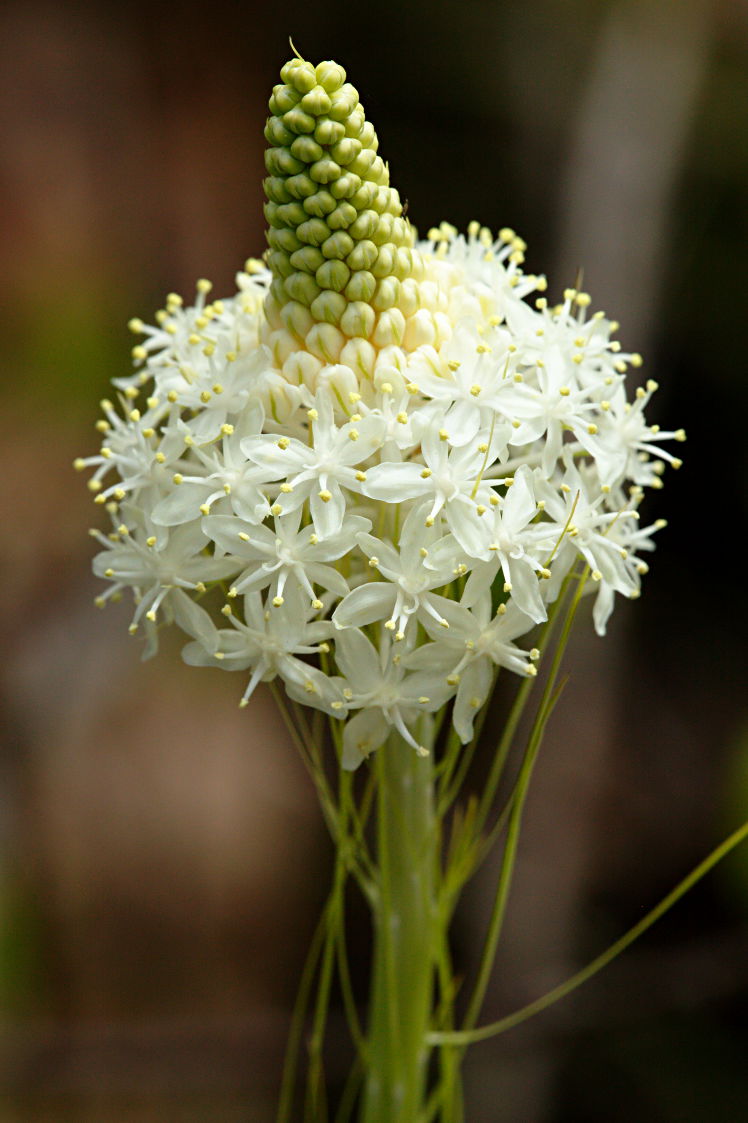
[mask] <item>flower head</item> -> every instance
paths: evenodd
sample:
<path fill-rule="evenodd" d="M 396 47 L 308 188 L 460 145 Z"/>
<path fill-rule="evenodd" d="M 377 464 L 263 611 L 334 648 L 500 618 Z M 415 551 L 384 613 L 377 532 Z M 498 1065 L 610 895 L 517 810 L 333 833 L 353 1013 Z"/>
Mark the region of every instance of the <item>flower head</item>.
<path fill-rule="evenodd" d="M 537 652 L 522 639 L 545 618 L 568 573 L 584 574 L 595 596 L 594 625 L 603 634 L 616 596 L 637 597 L 657 524 L 640 529 L 637 514 L 645 487 L 659 487 L 665 463 L 680 464 L 661 442 L 685 436 L 647 423 L 644 412 L 657 385 L 627 392 L 626 373 L 640 358 L 620 351 L 611 321 L 590 312 L 588 294 L 567 288 L 559 305 L 548 305 L 545 278 L 524 271 L 525 243 L 508 227 L 495 236 L 475 222 L 463 236 L 445 222 L 419 242 L 378 152 L 378 138 L 341 66 L 291 59 L 269 101 L 265 187 L 268 249 L 264 261 L 248 260 L 232 296 L 209 301 L 210 283 L 201 280 L 191 306 L 172 293 L 151 327 L 135 319 L 134 374 L 117 380 L 120 408 L 105 401 L 100 454 L 75 462 L 94 469 L 89 485 L 114 522 L 93 567 L 110 584 L 99 603 L 130 589 L 136 602 L 132 631 L 144 624 L 152 653 L 161 622 L 174 622 L 188 635 L 187 662 L 249 672 L 243 704 L 260 681 L 279 677 L 292 697 L 345 720 L 343 764 L 354 768 L 395 728 L 416 748 L 427 716 L 453 699 L 452 721 L 460 738 L 467 742 L 498 667 L 533 675 Z"/>

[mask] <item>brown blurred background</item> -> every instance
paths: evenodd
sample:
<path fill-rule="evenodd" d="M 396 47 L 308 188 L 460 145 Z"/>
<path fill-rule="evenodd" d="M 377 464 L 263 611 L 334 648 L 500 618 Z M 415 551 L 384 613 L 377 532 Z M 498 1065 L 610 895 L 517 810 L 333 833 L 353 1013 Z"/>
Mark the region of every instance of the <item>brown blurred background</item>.
<path fill-rule="evenodd" d="M 642 602 L 619 606 L 604 643 L 582 628 L 570 660 L 574 673 L 546 744 L 529 810 L 507 938 L 485 1014 L 497 1017 L 555 984 L 635 921 L 748 812 L 748 726 L 745 690 L 747 599 L 741 531 L 747 512 L 745 311 L 748 241 L 748 4 L 743 0 L 435 0 L 370 5 L 286 3 L 278 14 L 261 4 L 71 3 L 7 0 L 0 14 L 0 169 L 4 343 L 0 608 L 4 640 L 0 690 L 0 1123 L 270 1122 L 295 982 L 326 886 L 329 849 L 311 790 L 266 696 L 238 712 L 239 680 L 182 666 L 176 638 L 145 666 L 126 630 L 127 606 L 96 612 L 87 527 L 98 518 L 71 460 L 94 451 L 97 404 L 111 377 L 129 369 L 128 317 L 149 318 L 170 289 L 191 297 L 197 276 L 209 276 L 223 294 L 247 255 L 262 252 L 262 130 L 268 93 L 292 36 L 306 58 L 336 57 L 360 91 L 411 217 L 422 231 L 440 220 L 515 226 L 529 243 L 529 268 L 547 273 L 554 294 L 573 281 L 581 265 L 595 304 L 621 320 L 624 346 L 645 353 L 644 375 L 660 380 L 654 419 L 689 430 L 685 465 L 649 503 L 648 513 L 668 516 Z M 602 977 L 534 1023 L 474 1050 L 469 1069 L 469 1123 L 719 1123 L 747 1119 L 748 851 L 743 850 Z M 482 931 L 491 869 L 469 896 L 455 950 L 465 969 Z M 333 1089 L 347 1058 L 334 1017 L 330 1063 Z M 367 933 L 358 920 L 352 934 L 354 955 L 364 964 Z"/>

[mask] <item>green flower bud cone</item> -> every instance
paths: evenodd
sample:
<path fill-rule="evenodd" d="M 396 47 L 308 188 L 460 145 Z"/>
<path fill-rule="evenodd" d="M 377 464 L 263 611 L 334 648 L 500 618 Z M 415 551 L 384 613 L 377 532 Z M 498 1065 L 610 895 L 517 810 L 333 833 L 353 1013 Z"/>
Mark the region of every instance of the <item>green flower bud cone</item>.
<path fill-rule="evenodd" d="M 265 304 L 269 328 L 290 331 L 298 343 L 326 362 L 337 361 L 347 341 L 364 339 L 377 347 L 402 341 L 406 320 L 419 306 L 417 285 L 424 272 L 412 227 L 404 216 L 399 194 L 390 184 L 388 167 L 379 156 L 376 132 L 366 117 L 355 88 L 347 82 L 344 68 L 329 60 L 315 65 L 295 57 L 281 68 L 282 83 L 275 86 L 269 102 L 270 116 L 265 127 L 267 177 L 264 182 L 269 266 L 274 278 Z"/>

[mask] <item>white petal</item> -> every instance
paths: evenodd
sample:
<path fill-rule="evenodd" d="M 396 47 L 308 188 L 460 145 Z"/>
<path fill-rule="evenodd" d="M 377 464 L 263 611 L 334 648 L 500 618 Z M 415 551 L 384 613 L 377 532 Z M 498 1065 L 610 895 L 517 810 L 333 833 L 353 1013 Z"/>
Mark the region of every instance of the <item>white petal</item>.
<path fill-rule="evenodd" d="M 376 621 L 384 621 L 390 619 L 395 603 L 397 591 L 394 585 L 388 582 L 376 581 L 360 586 L 347 595 L 338 606 L 332 617 L 334 624 L 341 629 L 351 627 L 359 628 Z"/>

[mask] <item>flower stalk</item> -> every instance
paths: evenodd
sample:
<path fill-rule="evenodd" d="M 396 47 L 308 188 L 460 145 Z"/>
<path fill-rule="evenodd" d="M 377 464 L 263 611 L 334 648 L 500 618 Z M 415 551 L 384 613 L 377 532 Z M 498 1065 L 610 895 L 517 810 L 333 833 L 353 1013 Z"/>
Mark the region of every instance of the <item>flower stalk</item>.
<path fill-rule="evenodd" d="M 375 760 L 378 783 L 377 801 L 378 897 L 374 920 L 374 947 L 371 992 L 368 1066 L 361 1119 L 363 1123 L 410 1123 L 418 1118 L 425 1096 L 429 1047 L 426 1040 L 431 1024 L 434 993 L 436 899 L 435 895 L 439 837 L 435 812 L 432 756 L 417 754 L 395 733 Z"/>

